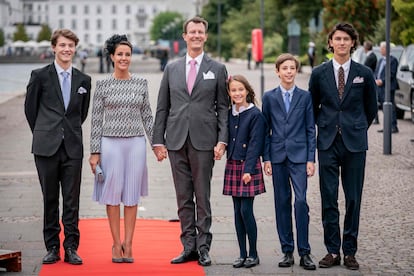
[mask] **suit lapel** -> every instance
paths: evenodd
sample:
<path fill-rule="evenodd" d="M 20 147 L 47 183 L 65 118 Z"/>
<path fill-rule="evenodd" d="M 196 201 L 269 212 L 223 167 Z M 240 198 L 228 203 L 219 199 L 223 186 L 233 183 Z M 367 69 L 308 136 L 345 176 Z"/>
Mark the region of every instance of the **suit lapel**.
<path fill-rule="evenodd" d="M 49 70 L 50 79 L 52 80 L 53 89 L 54 89 L 56 94 L 58 97 L 60 102 L 63 109 L 64 111 L 64 104 L 63 97 L 59 80 L 59 76 L 58 75 L 55 67 L 54 64 L 51 64 Z"/>
<path fill-rule="evenodd" d="M 348 77 L 345 85 L 344 92 L 342 99 L 342 103 L 343 102 L 347 95 L 348 95 L 352 85 L 354 79 L 357 75 L 358 73 L 355 67 L 355 65 L 352 60 L 351 62 Z"/>
<path fill-rule="evenodd" d="M 286 115 L 286 109 L 285 109 L 283 97 L 282 92 L 280 88 L 281 87 L 277 87 L 276 91 L 275 89 L 275 94 L 276 100 L 279 105 L 279 107 Z"/>
<path fill-rule="evenodd" d="M 292 98 L 289 110 L 288 115 L 290 114 L 293 109 L 294 111 L 295 106 L 298 104 L 299 100 L 300 97 L 299 92 L 297 87 L 294 88 L 296 89 L 294 89 Z"/>
<path fill-rule="evenodd" d="M 199 71 L 198 71 L 194 85 L 193 92 L 197 90 L 195 89 L 197 85 L 203 78 L 203 73 L 207 73 L 209 70 L 211 66 L 210 59 L 205 53 L 202 60 L 202 61 L 200 65 Z"/>

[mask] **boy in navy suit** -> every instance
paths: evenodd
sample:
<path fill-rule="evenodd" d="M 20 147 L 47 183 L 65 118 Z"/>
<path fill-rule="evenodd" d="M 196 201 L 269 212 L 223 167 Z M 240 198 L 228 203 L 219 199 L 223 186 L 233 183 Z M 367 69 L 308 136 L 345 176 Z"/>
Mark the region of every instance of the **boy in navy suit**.
<path fill-rule="evenodd" d="M 307 186 L 307 177 L 313 176 L 315 169 L 315 150 L 316 146 L 315 129 L 311 97 L 310 93 L 295 86 L 294 80 L 299 68 L 299 62 L 293 55 L 285 53 L 280 55 L 276 60 L 276 73 L 279 77 L 281 82 L 278 87 L 265 93 L 263 97 L 263 112 L 270 129 L 266 138 L 264 158 L 264 166 L 265 174 L 272 177 L 273 181 L 277 231 L 284 255 L 279 263 L 279 267 L 291 267 L 294 263 L 294 241 L 292 227 L 292 201 L 291 184 L 295 194 L 295 201 L 294 206 L 297 234 L 297 245 L 300 258 L 300 265 L 309 271 L 317 269 L 310 256 L 311 250 L 308 239 L 309 217 L 309 209 L 306 198 Z"/>

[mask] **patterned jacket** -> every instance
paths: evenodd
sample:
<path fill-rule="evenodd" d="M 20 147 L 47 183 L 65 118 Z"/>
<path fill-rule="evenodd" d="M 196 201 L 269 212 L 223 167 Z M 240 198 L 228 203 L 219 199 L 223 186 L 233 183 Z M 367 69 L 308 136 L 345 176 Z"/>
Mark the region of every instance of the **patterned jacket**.
<path fill-rule="evenodd" d="M 153 117 L 149 101 L 147 80 L 132 73 L 130 80 L 120 80 L 116 79 L 111 75 L 102 80 L 97 80 L 95 93 L 93 99 L 90 148 L 91 153 L 101 153 L 101 136 L 114 137 L 126 137 L 143 136 L 146 134 L 149 141 L 152 141 L 153 129 Z"/>

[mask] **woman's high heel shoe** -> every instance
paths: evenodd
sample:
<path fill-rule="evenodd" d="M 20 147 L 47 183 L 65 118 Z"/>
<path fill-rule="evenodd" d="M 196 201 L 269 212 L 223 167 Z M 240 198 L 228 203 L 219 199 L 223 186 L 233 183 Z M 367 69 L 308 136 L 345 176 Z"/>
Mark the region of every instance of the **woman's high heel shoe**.
<path fill-rule="evenodd" d="M 122 259 L 124 263 L 134 263 L 134 258 L 130 257 L 129 258 L 127 257 L 123 257 Z M 122 245 L 122 249 L 123 255 L 125 251 L 124 244 Z"/>
<path fill-rule="evenodd" d="M 116 258 L 112 257 L 112 262 L 115 263 L 122 263 L 124 262 L 122 257 L 120 258 Z M 112 255 L 114 252 L 115 246 L 112 246 Z"/>

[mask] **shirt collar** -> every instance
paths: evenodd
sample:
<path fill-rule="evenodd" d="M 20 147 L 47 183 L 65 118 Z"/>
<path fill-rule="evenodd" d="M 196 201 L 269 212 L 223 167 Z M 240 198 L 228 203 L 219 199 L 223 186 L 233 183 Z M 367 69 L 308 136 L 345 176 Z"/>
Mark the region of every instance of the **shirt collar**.
<path fill-rule="evenodd" d="M 194 58 L 196 61 L 198 66 L 199 65 L 200 65 L 204 55 L 204 52 L 201 53 L 201 54 Z M 187 52 L 186 57 L 186 64 L 188 65 L 190 61 L 191 60 L 193 59 Z"/>
<path fill-rule="evenodd" d="M 233 104 L 232 107 L 232 115 L 235 116 L 236 116 L 247 110 L 248 110 L 254 107 L 254 104 L 252 103 L 248 103 L 250 104 L 246 107 L 243 106 L 239 108 L 239 111 L 236 110 L 236 105 Z"/>
<path fill-rule="evenodd" d="M 289 93 L 290 96 L 294 95 L 293 94 L 294 89 L 295 91 L 296 85 L 292 86 L 293 87 L 288 90 L 286 89 L 281 85 L 280 84 L 280 89 L 282 92 L 283 97 L 286 93 Z"/>
<path fill-rule="evenodd" d="M 60 77 L 61 73 L 65 71 L 69 73 L 69 77 L 71 75 L 72 69 L 72 65 L 66 70 L 64 70 L 61 66 L 60 67 L 56 61 L 54 61 L 54 65 L 56 69 L 58 75 L 59 75 Z"/>
<path fill-rule="evenodd" d="M 344 72 L 348 72 L 350 67 L 351 61 L 351 59 L 347 59 L 349 60 L 347 61 L 343 64 L 342 65 L 340 64 L 333 58 L 332 61 L 333 61 L 333 65 L 335 72 L 338 71 L 341 66 L 343 67 L 344 71 Z"/>

